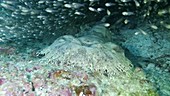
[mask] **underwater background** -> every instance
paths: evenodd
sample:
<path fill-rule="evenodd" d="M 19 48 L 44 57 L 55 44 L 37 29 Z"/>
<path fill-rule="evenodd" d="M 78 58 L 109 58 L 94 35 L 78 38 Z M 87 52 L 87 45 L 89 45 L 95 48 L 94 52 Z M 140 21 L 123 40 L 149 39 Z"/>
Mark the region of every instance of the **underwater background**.
<path fill-rule="evenodd" d="M 170 96 L 170 0 L 0 0 L 0 96 Z"/>

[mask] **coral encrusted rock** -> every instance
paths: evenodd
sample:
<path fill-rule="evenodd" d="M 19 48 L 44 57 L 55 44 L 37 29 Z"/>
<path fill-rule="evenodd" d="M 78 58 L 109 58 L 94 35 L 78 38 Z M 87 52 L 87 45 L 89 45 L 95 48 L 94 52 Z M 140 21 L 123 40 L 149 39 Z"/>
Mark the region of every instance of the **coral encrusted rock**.
<path fill-rule="evenodd" d="M 52 75 L 51 75 L 55 82 L 59 86 L 66 86 L 71 89 L 72 96 L 157 96 L 157 94 L 154 90 L 153 86 L 148 81 L 140 68 L 134 68 L 130 61 L 125 57 L 123 49 L 117 45 L 109 41 L 111 38 L 110 32 L 102 25 L 95 25 L 91 30 L 82 33 L 76 37 L 70 35 L 66 35 L 56 39 L 54 43 L 48 47 L 41 51 L 41 53 L 46 55 L 40 60 L 40 64 L 45 67 L 49 66 L 49 71 L 53 71 Z"/>

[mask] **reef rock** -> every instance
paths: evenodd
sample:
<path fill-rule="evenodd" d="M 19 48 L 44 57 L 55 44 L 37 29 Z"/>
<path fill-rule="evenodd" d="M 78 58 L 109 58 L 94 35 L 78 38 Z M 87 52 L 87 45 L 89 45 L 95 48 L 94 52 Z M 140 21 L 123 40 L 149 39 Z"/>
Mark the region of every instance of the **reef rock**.
<path fill-rule="evenodd" d="M 52 77 L 58 86 L 66 86 L 71 90 L 70 94 L 73 96 L 80 96 L 84 95 L 97 96 L 157 96 L 157 94 L 154 90 L 151 84 L 147 80 L 144 74 L 140 68 L 134 68 L 130 61 L 124 56 L 124 51 L 117 45 L 111 42 L 110 43 L 111 33 L 102 25 L 95 25 L 91 30 L 77 34 L 77 36 L 66 35 L 59 38 L 55 40 L 53 44 L 41 51 L 41 55 L 42 54 L 46 55 L 40 60 L 40 64 L 45 67 L 49 66 L 49 71 L 53 70 L 55 74 L 52 74 Z"/>
<path fill-rule="evenodd" d="M 142 26 L 141 30 L 139 27 L 139 29 L 131 30 L 124 30 L 123 29 L 122 34 L 126 39 L 124 43 L 122 45 L 130 51 L 133 55 L 145 58 L 149 58 L 154 59 L 166 56 L 167 54 L 169 57 L 170 53 L 169 55 L 170 49 L 170 41 L 167 39 L 169 39 L 168 35 L 169 37 L 169 32 L 157 31 L 154 30 L 153 32 L 150 30 L 146 28 L 148 27 L 144 28 Z"/>

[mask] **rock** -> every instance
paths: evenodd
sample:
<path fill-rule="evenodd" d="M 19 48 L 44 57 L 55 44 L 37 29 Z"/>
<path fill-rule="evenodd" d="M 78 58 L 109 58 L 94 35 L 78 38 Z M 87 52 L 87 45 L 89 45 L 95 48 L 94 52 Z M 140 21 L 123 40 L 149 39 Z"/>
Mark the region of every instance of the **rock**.
<path fill-rule="evenodd" d="M 165 40 L 165 36 L 161 36 L 160 32 L 156 32 L 158 33 L 157 35 L 155 31 L 155 33 L 150 31 L 145 28 L 144 30 L 140 29 L 130 30 L 126 30 L 122 31 L 122 34 L 126 39 L 124 43 L 122 45 L 130 51 L 133 55 L 142 57 L 146 58 L 150 58 L 154 59 L 166 54 L 168 55 L 170 54 L 166 52 L 170 52 L 170 43 L 166 38 Z"/>
<path fill-rule="evenodd" d="M 70 35 L 66 35 L 59 38 L 55 40 L 53 44 L 41 51 L 41 54 L 46 54 L 39 62 L 40 65 L 51 68 L 56 71 L 52 77 L 58 78 L 56 82 L 60 82 L 59 86 L 66 86 L 73 89 L 72 95 L 74 92 L 78 95 L 82 94 L 86 95 L 89 94 L 93 96 L 133 96 L 131 95 L 138 96 L 157 96 L 157 94 L 152 86 L 150 82 L 148 82 L 142 70 L 139 68 L 134 69 L 133 65 L 131 63 L 124 55 L 124 51 L 117 45 L 105 39 L 110 38 L 109 32 L 105 27 L 100 25 L 96 25 L 90 30 L 84 33 L 84 35 L 77 35 L 77 38 Z M 95 86 L 96 92 L 97 93 L 90 91 L 90 86 Z M 87 74 L 82 76 L 80 73 Z M 82 91 L 86 89 L 86 92 Z M 75 73 L 78 74 L 80 75 L 75 75 Z M 85 79 L 80 79 L 83 77 Z"/>

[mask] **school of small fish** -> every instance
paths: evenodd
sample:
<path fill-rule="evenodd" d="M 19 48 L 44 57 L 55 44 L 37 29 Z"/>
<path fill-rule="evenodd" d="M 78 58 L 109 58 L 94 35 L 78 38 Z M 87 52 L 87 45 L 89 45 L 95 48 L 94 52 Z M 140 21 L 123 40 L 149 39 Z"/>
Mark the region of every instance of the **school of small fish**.
<path fill-rule="evenodd" d="M 81 25 L 92 22 L 99 21 L 105 23 L 106 27 L 108 27 L 117 20 L 124 18 L 124 21 L 126 25 L 130 20 L 127 19 L 127 17 L 134 16 L 143 16 L 143 18 L 150 16 L 154 10 L 158 15 L 170 14 L 170 5 L 170 1 L 166 0 L 0 0 L 0 32 L 1 42 L 5 39 L 12 39 L 19 36 L 23 38 L 32 38 L 33 35 L 36 38 L 43 35 L 48 34 L 56 35 L 57 30 L 66 28 L 68 26 L 72 26 Z M 164 8 L 164 6 L 169 6 L 169 7 Z M 12 33 L 12 37 L 10 37 L 11 35 Z"/>

